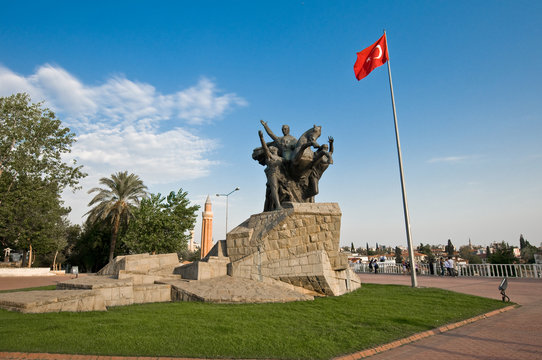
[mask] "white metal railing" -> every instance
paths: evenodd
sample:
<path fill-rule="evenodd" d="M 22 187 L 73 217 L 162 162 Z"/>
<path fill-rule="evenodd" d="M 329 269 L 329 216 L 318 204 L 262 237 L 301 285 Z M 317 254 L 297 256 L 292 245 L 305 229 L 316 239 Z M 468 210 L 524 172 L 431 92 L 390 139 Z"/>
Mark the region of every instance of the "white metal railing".
<path fill-rule="evenodd" d="M 500 277 L 535 278 L 542 279 L 542 264 L 455 264 L 455 270 L 456 276 L 469 277 Z M 389 274 L 408 274 L 410 271 L 401 264 L 379 263 L 378 273 Z M 433 264 L 433 272 L 429 269 L 429 264 L 418 264 L 416 268 L 417 274 L 422 275 L 432 275 L 436 276 L 442 274 L 439 264 Z M 354 271 L 358 273 L 368 273 L 375 271 L 369 268 L 369 264 L 363 263 L 355 263 L 350 265 Z M 444 275 L 448 275 L 445 270 Z"/>

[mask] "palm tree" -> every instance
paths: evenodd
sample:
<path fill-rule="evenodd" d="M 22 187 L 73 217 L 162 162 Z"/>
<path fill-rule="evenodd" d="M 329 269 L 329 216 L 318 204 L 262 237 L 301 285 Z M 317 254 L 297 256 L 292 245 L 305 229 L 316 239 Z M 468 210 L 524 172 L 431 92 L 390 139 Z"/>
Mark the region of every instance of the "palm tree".
<path fill-rule="evenodd" d="M 140 199 L 147 196 L 146 187 L 138 176 L 134 174 L 129 174 L 125 171 L 110 175 L 112 178 L 100 178 L 100 184 L 104 185 L 108 188 L 94 188 L 88 191 L 88 193 L 98 192 L 88 205 L 89 207 L 95 205 L 87 214 L 89 215 L 88 220 L 92 223 L 102 220 L 109 219 L 113 227 L 112 229 L 109 258 L 110 263 L 113 259 L 119 228 L 122 222 L 127 224 L 132 214 L 132 209 L 140 204 Z"/>

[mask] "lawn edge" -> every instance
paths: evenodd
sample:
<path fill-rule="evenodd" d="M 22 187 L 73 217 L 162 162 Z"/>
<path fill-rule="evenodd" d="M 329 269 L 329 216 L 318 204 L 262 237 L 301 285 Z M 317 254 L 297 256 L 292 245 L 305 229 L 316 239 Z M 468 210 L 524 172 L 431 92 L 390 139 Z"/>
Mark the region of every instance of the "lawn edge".
<path fill-rule="evenodd" d="M 373 348 L 367 349 L 353 353 L 334 357 L 333 360 L 354 360 L 366 358 L 404 345 L 412 343 L 425 338 L 443 333 L 471 323 L 497 315 L 519 307 L 519 305 L 511 305 L 488 312 L 477 316 L 453 323 L 447 324 L 434 329 L 416 333 L 410 336 L 377 346 Z"/>

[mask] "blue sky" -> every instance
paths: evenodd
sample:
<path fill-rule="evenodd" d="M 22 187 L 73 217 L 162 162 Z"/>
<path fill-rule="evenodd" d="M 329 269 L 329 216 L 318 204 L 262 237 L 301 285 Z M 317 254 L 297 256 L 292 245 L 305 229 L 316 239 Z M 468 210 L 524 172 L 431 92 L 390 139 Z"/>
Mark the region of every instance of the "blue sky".
<path fill-rule="evenodd" d="M 98 184 L 99 178 L 124 169 L 140 175 L 152 193 L 187 190 L 192 201 L 202 206 L 208 193 L 213 198 L 215 240 L 225 238 L 225 199 L 213 196 L 240 187 L 229 199 L 229 229 L 263 209 L 266 179 L 262 167 L 251 159 L 252 149 L 258 146 L 259 119 L 264 119 L 277 134 L 283 124 L 290 124 L 292 135 L 298 136 L 314 124 L 322 126 L 322 138 L 335 137 L 334 163 L 321 179 L 318 202 L 338 202 L 342 210 L 341 244 L 406 245 L 400 186 L 387 71 L 384 65 L 358 83 L 352 70 L 357 52 L 375 42 L 386 28 L 393 77 L 412 230 L 413 243 L 445 244 L 448 238 L 457 246 L 471 242 L 485 245 L 502 239 L 517 246 L 520 233 L 535 246 L 542 242 L 542 114 L 542 73 L 540 62 L 542 55 L 542 1 L 264 1 L 78 2 L 1 2 L 0 25 L 0 97 L 26 90 L 35 102 L 43 100 L 79 137 L 72 153 L 88 174 L 80 192 L 65 194 L 66 203 L 72 207 L 71 222 L 80 223 L 90 197 L 85 192 Z M 199 241 L 200 222 L 198 218 L 195 240 Z"/>

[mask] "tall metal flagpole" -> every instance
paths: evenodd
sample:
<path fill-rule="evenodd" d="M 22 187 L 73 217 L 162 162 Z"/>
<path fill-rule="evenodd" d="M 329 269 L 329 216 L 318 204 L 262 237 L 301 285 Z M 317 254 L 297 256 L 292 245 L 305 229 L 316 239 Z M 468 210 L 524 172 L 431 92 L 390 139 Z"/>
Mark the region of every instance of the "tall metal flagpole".
<path fill-rule="evenodd" d="M 393 88 L 391 72 L 389 50 L 387 46 L 387 36 L 386 38 L 386 46 L 388 54 L 388 60 L 387 62 L 391 95 L 394 119 L 396 140 L 401 182 L 404 214 L 406 231 L 409 257 L 412 287 L 417 287 L 416 269 L 415 266 L 413 249 L 411 236 L 409 215 L 403 171 L 402 158 L 400 144 L 399 134 Z M 386 31 L 384 29 L 384 35 L 386 35 Z"/>

